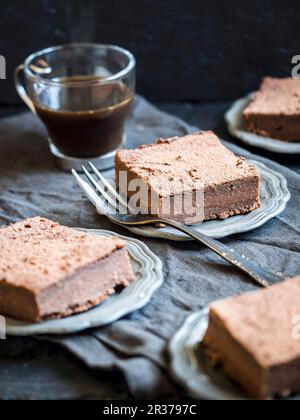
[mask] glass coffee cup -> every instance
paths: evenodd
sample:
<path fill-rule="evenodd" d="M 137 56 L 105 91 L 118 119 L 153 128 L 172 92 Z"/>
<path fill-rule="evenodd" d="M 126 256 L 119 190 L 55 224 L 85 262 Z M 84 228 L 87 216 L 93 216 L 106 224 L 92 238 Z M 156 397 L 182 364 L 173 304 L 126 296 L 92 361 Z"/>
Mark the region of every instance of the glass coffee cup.
<path fill-rule="evenodd" d="M 101 170 L 112 167 L 116 150 L 125 143 L 125 122 L 130 112 L 134 97 L 135 89 L 135 59 L 130 52 L 117 46 L 96 44 L 72 44 L 45 49 L 36 53 L 27 58 L 24 64 L 17 68 L 15 74 L 15 80 L 18 93 L 34 114 L 38 115 L 48 130 L 50 149 L 60 167 L 65 170 L 73 168 L 79 170 L 82 164 L 91 161 Z"/>

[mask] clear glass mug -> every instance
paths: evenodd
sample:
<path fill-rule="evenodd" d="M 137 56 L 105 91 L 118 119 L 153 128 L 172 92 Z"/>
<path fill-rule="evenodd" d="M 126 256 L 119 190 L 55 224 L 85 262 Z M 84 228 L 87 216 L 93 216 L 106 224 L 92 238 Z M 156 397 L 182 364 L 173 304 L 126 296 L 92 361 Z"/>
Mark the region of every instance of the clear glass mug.
<path fill-rule="evenodd" d="M 80 169 L 81 164 L 91 160 L 101 170 L 106 169 L 112 166 L 116 149 L 120 147 L 125 141 L 125 122 L 131 108 L 135 91 L 135 59 L 130 52 L 117 46 L 96 44 L 72 44 L 45 49 L 28 57 L 22 65 L 18 66 L 15 72 L 15 82 L 18 93 L 34 114 L 38 115 L 45 125 L 48 131 L 50 149 L 62 169 L 68 170 L 72 168 Z"/>

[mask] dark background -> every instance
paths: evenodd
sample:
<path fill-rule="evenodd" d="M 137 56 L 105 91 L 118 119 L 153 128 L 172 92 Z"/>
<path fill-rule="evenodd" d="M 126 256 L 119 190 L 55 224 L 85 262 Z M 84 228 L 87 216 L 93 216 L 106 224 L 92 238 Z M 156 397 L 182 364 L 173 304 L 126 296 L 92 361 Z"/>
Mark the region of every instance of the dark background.
<path fill-rule="evenodd" d="M 216 0 L 52 0 L 1 0 L 0 23 L 1 32 L 0 43 L 0 53 L 6 57 L 8 81 L 0 81 L 0 106 L 20 104 L 13 85 L 12 76 L 13 69 L 32 52 L 49 46 L 74 41 L 87 41 L 118 44 L 131 50 L 138 59 L 138 91 L 152 101 L 161 102 L 175 102 L 179 101 L 192 102 L 208 102 L 232 100 L 256 88 L 260 78 L 265 75 L 290 75 L 292 56 L 300 53 L 300 0 L 254 0 L 250 1 L 232 0 L 222 1 Z"/>

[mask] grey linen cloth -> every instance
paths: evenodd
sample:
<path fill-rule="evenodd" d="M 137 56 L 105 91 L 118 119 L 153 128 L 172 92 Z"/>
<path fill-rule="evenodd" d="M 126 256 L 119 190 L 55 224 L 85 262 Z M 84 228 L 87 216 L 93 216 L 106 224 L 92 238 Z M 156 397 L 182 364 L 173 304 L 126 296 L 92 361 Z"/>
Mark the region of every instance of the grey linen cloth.
<path fill-rule="evenodd" d="M 118 370 L 122 372 L 133 396 L 140 398 L 170 398 L 177 395 L 168 373 L 169 363 L 167 348 L 168 341 L 186 317 L 193 311 L 205 306 L 211 301 L 257 288 L 248 278 L 223 261 L 211 251 L 194 242 L 169 242 L 164 240 L 140 238 L 163 260 L 165 283 L 147 306 L 109 326 L 69 336 L 46 338 L 58 343 L 75 355 L 90 368 L 111 371 Z M 52 161 L 45 139 L 45 131 L 38 119 L 29 113 L 3 120 L 0 124 L 0 219 L 2 225 L 28 217 L 39 215 L 53 219 L 69 226 L 89 228 L 102 228 L 129 235 L 127 231 L 113 225 L 97 213 L 78 188 L 71 175 L 57 170 Z M 261 161 L 287 178 L 292 197 L 284 213 L 264 226 L 254 231 L 229 237 L 222 240 L 238 252 L 246 254 L 256 263 L 283 272 L 289 277 L 300 273 L 300 175 L 286 167 L 252 154 L 230 143 L 224 143 L 237 154 Z M 132 115 L 127 127 L 128 147 L 135 147 L 141 144 L 153 142 L 157 137 L 167 137 L 184 134 L 196 130 L 182 121 L 158 110 L 142 98 L 137 96 Z"/>

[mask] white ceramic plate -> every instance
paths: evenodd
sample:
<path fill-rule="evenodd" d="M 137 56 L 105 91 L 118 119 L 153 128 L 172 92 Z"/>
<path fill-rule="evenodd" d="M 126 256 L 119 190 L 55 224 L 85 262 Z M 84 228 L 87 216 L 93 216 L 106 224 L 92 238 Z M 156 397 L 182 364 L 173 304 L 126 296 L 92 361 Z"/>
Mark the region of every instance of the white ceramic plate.
<path fill-rule="evenodd" d="M 126 241 L 136 279 L 136 281 L 120 293 L 109 297 L 106 301 L 94 308 L 86 312 L 66 318 L 57 320 L 52 320 L 37 324 L 27 323 L 8 318 L 6 320 L 6 331 L 7 335 L 24 336 L 46 334 L 70 334 L 91 328 L 103 326 L 111 323 L 132 312 L 141 308 L 147 304 L 156 290 L 163 284 L 163 273 L 161 260 L 143 243 L 135 239 L 125 237 L 117 235 Z M 94 235 L 113 236 L 117 236 L 113 232 L 101 230 L 95 230 L 77 229 Z"/>
<path fill-rule="evenodd" d="M 245 215 L 234 216 L 224 220 L 220 220 L 206 221 L 201 224 L 192 226 L 198 231 L 211 237 L 220 238 L 228 236 L 233 234 L 245 232 L 255 229 L 261 226 L 271 219 L 283 212 L 290 197 L 286 179 L 280 174 L 270 169 L 263 164 L 255 161 L 250 161 L 258 167 L 262 178 L 261 193 L 261 207 L 254 211 Z M 127 228 L 132 232 L 141 236 L 160 238 L 169 240 L 182 241 L 191 240 L 191 238 L 173 228 L 167 227 L 159 229 L 148 225 L 147 227 Z"/>
<path fill-rule="evenodd" d="M 231 135 L 239 139 L 246 144 L 256 147 L 264 149 L 272 152 L 284 154 L 295 154 L 300 153 L 300 142 L 292 142 L 282 141 L 257 135 L 248 131 L 244 121 L 243 114 L 244 109 L 246 108 L 252 98 L 253 94 L 249 94 L 247 97 L 237 100 L 227 112 L 225 116 L 225 119 L 227 123 L 228 129 Z"/>
<path fill-rule="evenodd" d="M 196 399 L 215 400 L 248 400 L 247 394 L 236 385 L 219 369 L 213 368 L 208 358 L 201 349 L 201 345 L 208 326 L 208 308 L 189 316 L 184 323 L 171 340 L 169 346 L 169 351 L 171 358 L 171 373 L 175 381 L 183 387 L 189 396 Z M 298 399 L 299 395 L 293 398 Z"/>

